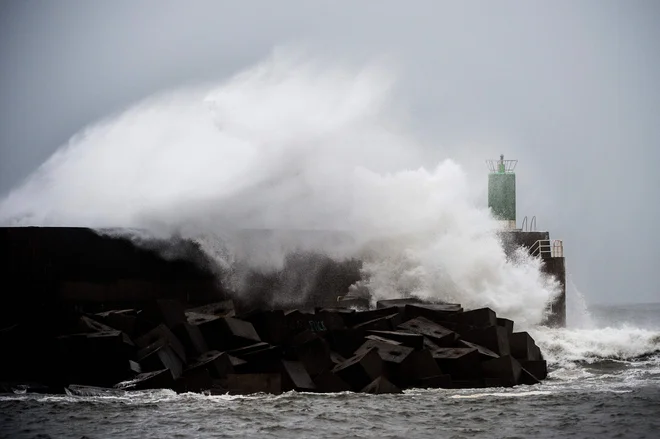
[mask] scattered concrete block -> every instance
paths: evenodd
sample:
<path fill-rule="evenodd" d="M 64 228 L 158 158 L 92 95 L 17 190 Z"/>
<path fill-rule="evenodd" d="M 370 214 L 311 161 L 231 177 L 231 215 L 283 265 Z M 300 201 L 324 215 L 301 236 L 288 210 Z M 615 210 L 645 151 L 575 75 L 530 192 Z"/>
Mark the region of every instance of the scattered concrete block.
<path fill-rule="evenodd" d="M 515 333 L 512 333 L 509 338 L 511 356 L 519 360 L 528 361 L 536 361 L 541 360 L 541 353 L 533 338 L 526 332 L 519 332 Z"/>
<path fill-rule="evenodd" d="M 442 371 L 446 374 L 450 374 L 453 380 L 471 380 L 480 378 L 481 374 L 481 359 L 478 350 L 474 348 L 441 348 L 432 352 L 432 356 Z"/>
<path fill-rule="evenodd" d="M 547 378 L 548 373 L 547 364 L 545 360 L 524 360 L 520 362 L 522 367 L 532 374 L 535 378 L 539 380 L 543 380 Z"/>
<path fill-rule="evenodd" d="M 411 379 L 420 378 L 419 372 L 415 369 L 413 364 L 410 365 L 406 364 L 416 361 L 409 356 L 414 352 L 414 348 L 398 345 L 394 345 L 386 341 L 386 342 L 371 340 L 367 340 L 361 347 L 356 350 L 355 355 L 363 355 L 372 349 L 375 349 L 383 362 L 383 373 L 392 382 L 398 386 L 405 386 L 409 383 Z"/>
<path fill-rule="evenodd" d="M 282 360 L 282 391 L 295 390 L 301 392 L 311 392 L 316 390 L 316 386 L 309 375 L 304 365 L 299 362 Z"/>
<path fill-rule="evenodd" d="M 304 366 L 310 375 L 315 376 L 327 370 L 331 369 L 333 365 L 330 348 L 325 340 L 318 336 L 314 335 L 312 338 L 308 338 L 305 342 L 298 345 L 293 348 L 296 357 Z"/>
<path fill-rule="evenodd" d="M 272 346 L 270 344 L 263 342 L 259 342 L 247 346 L 229 351 L 227 352 L 231 355 L 238 358 L 243 358 L 248 354 L 267 349 Z"/>
<path fill-rule="evenodd" d="M 377 309 L 366 311 L 357 312 L 343 315 L 347 326 L 351 327 L 380 318 L 390 316 L 395 313 L 401 312 L 396 308 L 380 308 L 382 309 Z"/>
<path fill-rule="evenodd" d="M 341 363 L 347 360 L 346 359 L 338 353 L 333 351 L 330 352 L 330 357 L 331 361 L 333 364 L 333 366 Z"/>
<path fill-rule="evenodd" d="M 499 382 L 499 386 L 508 387 L 517 385 L 520 381 L 521 373 L 522 369 L 520 364 L 516 359 L 509 355 L 506 355 L 499 358 L 487 361 L 482 363 L 482 367 L 484 378 L 489 379 L 489 384 L 493 385 Z"/>
<path fill-rule="evenodd" d="M 181 342 L 168 327 L 163 324 L 161 324 L 139 338 L 135 339 L 136 346 L 143 349 L 153 344 L 162 339 L 167 341 L 167 342 L 182 361 L 185 361 L 186 357 L 186 352 L 185 348 Z"/>
<path fill-rule="evenodd" d="M 481 308 L 458 313 L 452 317 L 457 322 L 479 328 L 483 328 L 497 325 L 497 319 L 496 314 L 491 308 Z"/>
<path fill-rule="evenodd" d="M 343 315 L 341 312 L 325 310 L 321 310 L 315 314 L 314 320 L 310 320 L 310 329 L 314 330 L 314 326 L 319 326 L 323 329 L 314 332 L 322 332 L 330 331 L 341 330 L 346 328 Z"/>
<path fill-rule="evenodd" d="M 278 394 L 282 393 L 282 378 L 280 373 L 257 373 L 255 374 L 229 374 L 227 378 L 228 392 L 231 394 L 246 394 L 261 393 Z"/>
<path fill-rule="evenodd" d="M 376 306 L 377 309 L 384 308 L 392 307 L 403 308 L 408 304 L 422 304 L 427 303 L 422 300 L 417 298 L 412 297 L 410 298 L 406 298 L 383 300 L 377 301 Z"/>
<path fill-rule="evenodd" d="M 326 339 L 331 349 L 346 357 L 351 357 L 356 349 L 364 343 L 364 337 L 366 334 L 364 330 L 358 329 L 346 329 L 344 330 L 332 331 L 326 335 Z"/>
<path fill-rule="evenodd" d="M 376 350 L 372 348 L 365 353 L 351 357 L 344 362 L 336 366 L 332 371 L 335 374 L 348 384 L 350 385 L 353 390 L 358 391 L 362 389 L 383 373 L 383 363 Z"/>
<path fill-rule="evenodd" d="M 301 332 L 309 330 L 313 331 L 309 324 L 311 313 L 303 313 L 298 310 L 290 310 L 284 312 L 285 321 L 286 325 L 285 327 L 287 332 L 290 337 L 292 337 Z"/>
<path fill-rule="evenodd" d="M 290 338 L 290 333 L 284 310 L 274 310 L 272 311 L 255 312 L 242 318 L 247 321 L 248 321 L 252 324 L 260 339 L 266 342 L 276 345 L 282 344 Z"/>
<path fill-rule="evenodd" d="M 314 382 L 318 392 L 327 393 L 335 393 L 347 391 L 351 391 L 352 390 L 350 386 L 333 372 L 327 370 L 322 372 L 315 377 Z"/>
<path fill-rule="evenodd" d="M 367 340 L 371 340 L 388 343 L 396 346 L 397 345 L 402 345 L 402 343 L 389 339 L 385 338 L 375 335 L 368 335 L 364 338 Z"/>
<path fill-rule="evenodd" d="M 391 383 L 388 379 L 383 376 L 380 376 L 374 380 L 360 391 L 364 393 L 375 394 L 395 394 L 402 393 L 401 389 Z"/>
<path fill-rule="evenodd" d="M 390 315 L 378 318 L 365 322 L 355 325 L 354 329 L 366 330 L 371 330 L 390 331 L 395 329 L 401 322 L 401 317 L 399 313 L 395 313 Z"/>
<path fill-rule="evenodd" d="M 355 355 L 364 355 L 371 349 L 375 349 L 381 358 L 385 363 L 399 364 L 403 363 L 406 359 L 415 349 L 404 346 L 394 345 L 387 341 L 368 340 L 355 351 Z"/>
<path fill-rule="evenodd" d="M 127 309 L 123 310 L 113 310 L 100 313 L 95 315 L 105 324 L 117 330 L 119 330 L 125 333 L 130 337 L 134 337 L 136 335 L 137 321 L 137 312 L 133 309 Z"/>
<path fill-rule="evenodd" d="M 78 329 L 77 333 L 82 333 L 107 332 L 116 331 L 117 329 L 104 324 L 86 316 L 81 316 L 77 328 Z"/>
<path fill-rule="evenodd" d="M 137 360 L 140 366 L 143 371 L 149 372 L 167 369 L 171 372 L 173 379 L 177 379 L 183 374 L 183 362 L 168 342 L 164 339 L 160 339 L 152 344 L 140 350 L 137 355 Z"/>
<path fill-rule="evenodd" d="M 474 348 L 478 351 L 482 361 L 486 361 L 494 358 L 498 358 L 499 355 L 492 351 L 480 345 L 463 340 L 458 340 L 458 347 Z"/>
<path fill-rule="evenodd" d="M 229 355 L 227 353 L 216 351 L 209 351 L 192 360 L 184 372 L 184 376 L 199 369 L 208 370 L 211 378 L 220 379 L 231 373 L 234 373 L 234 367 Z M 244 360 L 239 360 L 244 364 Z"/>
<path fill-rule="evenodd" d="M 433 357 L 430 351 L 426 350 L 419 350 L 411 353 L 407 361 L 402 364 L 401 370 L 401 376 L 406 384 L 406 386 L 419 386 L 419 382 L 425 378 L 436 376 L 443 375 L 443 372 Z"/>
<path fill-rule="evenodd" d="M 274 373 L 280 371 L 280 361 L 283 355 L 282 348 L 278 346 L 272 346 L 268 345 L 267 347 L 240 354 L 240 358 L 246 361 L 246 364 L 239 366 L 235 368 L 238 373 Z"/>
<path fill-rule="evenodd" d="M 538 379 L 532 374 L 524 368 L 521 368 L 520 384 L 531 385 L 539 384 L 541 381 Z"/>
<path fill-rule="evenodd" d="M 195 357 L 201 355 L 209 350 L 203 335 L 198 327 L 187 322 L 183 322 L 172 330 L 174 334 L 184 346 L 186 355 L 189 357 Z"/>
<path fill-rule="evenodd" d="M 405 346 L 411 347 L 417 350 L 422 349 L 424 344 L 424 336 L 416 333 L 403 331 L 380 331 L 368 330 L 367 334 L 379 337 L 379 338 L 391 340 L 401 344 Z"/>
<path fill-rule="evenodd" d="M 480 345 L 492 351 L 501 356 L 509 355 L 510 351 L 509 340 L 507 329 L 501 326 L 491 326 L 489 327 L 485 327 L 477 328 L 467 332 L 461 333 L 461 338 L 466 341 Z"/>
<path fill-rule="evenodd" d="M 144 307 L 141 314 L 141 318 L 145 319 L 146 321 L 151 322 L 153 326 L 163 324 L 171 329 L 186 321 L 186 317 L 183 305 L 179 301 L 168 299 L 160 299 L 147 303 Z"/>
<path fill-rule="evenodd" d="M 514 322 L 512 320 L 504 318 L 497 318 L 497 325 L 500 326 L 505 327 L 509 336 L 513 333 L 514 326 Z"/>
<path fill-rule="evenodd" d="M 512 320 L 499 318 L 488 308 L 461 312 L 460 305 L 423 303 L 407 299 L 379 303 L 377 309 L 363 312 L 341 309 L 250 311 L 239 318 L 226 316 L 233 304 L 219 303 L 190 309 L 182 315 L 181 305 L 171 300 L 151 301 L 144 310 L 120 310 L 82 316 L 77 310 L 54 320 L 46 315 L 26 324 L 23 332 L 12 326 L 0 330 L 0 343 L 13 358 L 0 364 L 0 375 L 15 380 L 43 382 L 63 387 L 73 383 L 90 386 L 115 385 L 129 389 L 148 388 L 170 388 L 178 392 L 200 391 L 236 393 L 298 391 L 363 391 L 375 393 L 388 393 L 411 387 L 450 388 L 535 384 L 547 376 L 547 365 L 533 339 L 525 332 L 514 333 Z M 112 319 L 137 334 L 134 345 L 129 336 L 108 324 Z M 52 365 L 43 371 L 30 365 L 40 364 L 40 358 L 53 358 Z M 239 304 L 245 309 L 257 305 Z M 54 334 L 71 334 L 58 337 Z"/>
<path fill-rule="evenodd" d="M 455 304 L 409 304 L 405 306 L 404 312 L 406 321 L 419 317 L 424 317 L 436 323 L 442 324 L 451 320 L 454 315 L 463 311 L 462 306 Z"/>
<path fill-rule="evenodd" d="M 235 357 L 231 355 L 228 355 L 228 357 L 233 368 L 234 367 L 235 368 L 240 367 L 247 363 L 246 361 L 239 358 Z"/>
<path fill-rule="evenodd" d="M 452 346 L 456 340 L 456 333 L 423 317 L 418 317 L 408 321 L 398 326 L 398 329 L 400 329 L 420 334 L 430 339 L 434 343 L 441 347 Z"/>
<path fill-rule="evenodd" d="M 197 326 L 202 333 L 209 348 L 219 350 L 228 350 L 235 349 L 253 344 L 261 341 L 252 324 L 245 321 L 230 317 L 220 317 L 208 315 L 188 313 L 188 322 L 193 325 Z"/>

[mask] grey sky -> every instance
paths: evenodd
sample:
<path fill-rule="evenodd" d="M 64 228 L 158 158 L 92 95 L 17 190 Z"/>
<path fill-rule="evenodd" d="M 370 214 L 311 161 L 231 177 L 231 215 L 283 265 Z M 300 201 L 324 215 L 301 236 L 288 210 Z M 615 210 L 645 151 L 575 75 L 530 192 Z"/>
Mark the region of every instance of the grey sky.
<path fill-rule="evenodd" d="M 660 5 L 656 0 L 626 1 L 387 1 L 139 1 L 3 1 L 0 5 L 0 194 L 4 195 L 82 127 L 153 93 L 173 87 L 225 77 L 265 57 L 276 44 L 309 43 L 326 54 L 359 60 L 384 55 L 397 59 L 401 68 L 398 97 L 407 105 L 417 137 L 433 147 L 430 155 L 438 159 L 454 157 L 485 185 L 486 169 L 482 160 L 503 154 L 518 159 L 518 217 L 536 215 L 540 228 L 550 230 L 552 238 L 564 238 L 568 267 L 577 286 L 591 302 L 660 301 L 656 277 L 660 241 L 653 227 L 660 223 L 660 177 L 656 169 L 660 163 Z"/>

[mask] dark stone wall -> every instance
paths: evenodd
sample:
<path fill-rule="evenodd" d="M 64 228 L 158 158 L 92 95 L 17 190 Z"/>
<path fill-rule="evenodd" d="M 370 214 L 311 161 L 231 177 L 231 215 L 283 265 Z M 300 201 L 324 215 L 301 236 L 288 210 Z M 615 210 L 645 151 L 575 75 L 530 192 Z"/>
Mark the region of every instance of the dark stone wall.
<path fill-rule="evenodd" d="M 557 279 L 560 285 L 560 293 L 556 300 L 550 305 L 550 313 L 545 323 L 546 325 L 556 327 L 566 327 L 566 282 L 565 257 L 551 257 L 543 259 L 543 272 L 547 274 L 552 275 Z"/>
<path fill-rule="evenodd" d="M 544 273 L 554 276 L 560 284 L 561 291 L 559 296 L 549 307 L 549 318 L 543 323 L 549 326 L 565 327 L 566 323 L 566 285 L 565 261 L 564 257 L 551 257 L 547 254 L 543 254 L 543 264 L 542 269 Z M 525 247 L 530 251 L 534 251 L 537 247 L 534 245 L 540 240 L 549 240 L 550 236 L 549 232 L 538 231 L 532 232 L 526 232 L 513 230 L 500 232 L 500 236 L 505 252 L 508 256 L 512 255 L 516 248 L 521 247 Z"/>
<path fill-rule="evenodd" d="M 36 307 L 55 309 L 62 306 L 93 312 L 115 309 L 141 307 L 145 302 L 158 298 L 173 298 L 190 305 L 202 304 L 231 297 L 231 292 L 223 290 L 209 260 L 195 243 L 180 239 L 161 240 L 153 239 L 142 241 L 139 245 L 127 238 L 105 235 L 86 228 L 17 227 L 13 228 L 0 228 L 0 261 L 0 275 L 3 285 L 0 301 L 0 323 L 8 323 L 21 312 L 29 312 Z M 251 273 L 248 288 L 240 297 L 232 296 L 239 307 L 256 308 L 298 307 L 303 308 L 336 306 L 337 297 L 347 294 L 349 287 L 360 279 L 361 262 L 356 260 L 335 261 L 323 255 L 304 253 L 290 256 L 283 271 L 268 273 Z M 553 315 L 549 322 L 560 326 L 565 324 L 565 272 L 563 258 L 545 259 L 545 272 L 555 275 L 562 285 L 563 293 L 553 305 Z M 508 255 L 518 246 L 531 246 L 540 239 L 549 239 L 549 232 L 521 232 L 511 231 L 500 234 Z"/>
<path fill-rule="evenodd" d="M 50 227 L 17 227 L 13 228 L 0 228 L 0 260 L 4 261 L 0 266 L 0 277 L 4 286 L 2 296 L 2 316 L 6 318 L 15 310 L 66 303 L 77 305 L 91 311 L 122 307 L 131 307 L 156 297 L 180 299 L 189 302 L 208 302 L 208 298 L 225 297 L 203 253 L 193 242 L 181 240 L 146 240 L 139 246 L 127 238 L 106 236 L 86 228 Z M 169 259 L 163 258 L 164 254 L 171 255 Z"/>

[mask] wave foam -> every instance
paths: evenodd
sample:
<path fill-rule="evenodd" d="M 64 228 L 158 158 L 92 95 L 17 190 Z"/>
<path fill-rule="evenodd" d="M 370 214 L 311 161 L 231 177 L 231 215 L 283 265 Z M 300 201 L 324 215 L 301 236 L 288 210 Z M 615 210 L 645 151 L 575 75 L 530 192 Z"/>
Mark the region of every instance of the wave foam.
<path fill-rule="evenodd" d="M 631 327 L 614 328 L 608 327 L 599 329 L 555 329 L 543 328 L 531 330 L 530 333 L 534 338 L 541 349 L 548 362 L 556 367 L 570 367 L 570 363 L 593 363 L 605 360 L 633 360 L 660 353 L 660 332 Z"/>

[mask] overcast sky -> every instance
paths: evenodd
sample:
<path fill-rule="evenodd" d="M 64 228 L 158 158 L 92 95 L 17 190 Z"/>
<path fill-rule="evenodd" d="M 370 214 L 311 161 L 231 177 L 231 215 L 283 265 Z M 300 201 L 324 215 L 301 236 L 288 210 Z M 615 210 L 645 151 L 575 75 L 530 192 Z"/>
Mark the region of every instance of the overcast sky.
<path fill-rule="evenodd" d="M 283 44 L 307 44 L 326 55 L 359 60 L 386 55 L 401 65 L 398 96 L 410 111 L 412 127 L 420 139 L 433 146 L 436 159 L 455 158 L 485 187 L 487 172 L 483 161 L 503 153 L 518 160 L 518 217 L 536 215 L 539 227 L 564 240 L 568 271 L 589 302 L 660 301 L 658 279 L 660 239 L 654 226 L 660 224 L 660 29 L 660 2 L 655 0 L 533 1 L 204 1 L 50 1 L 4 0 L 0 5 L 0 195 L 6 194 L 81 128 L 140 99 L 169 88 L 224 78 L 264 58 L 274 47 Z"/>

